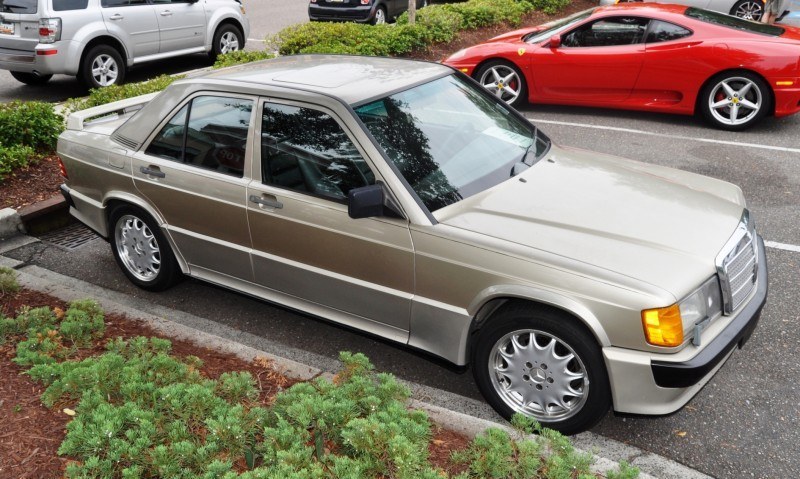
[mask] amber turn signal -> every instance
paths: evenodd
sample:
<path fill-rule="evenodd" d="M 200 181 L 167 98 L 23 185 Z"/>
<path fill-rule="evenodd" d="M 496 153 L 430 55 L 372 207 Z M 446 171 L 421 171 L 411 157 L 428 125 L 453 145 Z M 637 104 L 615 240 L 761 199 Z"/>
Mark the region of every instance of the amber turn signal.
<path fill-rule="evenodd" d="M 675 304 L 669 307 L 643 310 L 641 314 L 646 339 L 649 344 L 658 346 L 673 347 L 683 344 L 683 325 L 679 306 Z"/>

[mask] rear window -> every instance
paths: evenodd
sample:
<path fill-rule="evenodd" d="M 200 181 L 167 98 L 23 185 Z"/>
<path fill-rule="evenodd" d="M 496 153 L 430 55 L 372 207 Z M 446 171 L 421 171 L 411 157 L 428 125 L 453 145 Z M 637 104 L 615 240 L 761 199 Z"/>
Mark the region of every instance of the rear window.
<path fill-rule="evenodd" d="M 0 0 L 0 12 L 24 14 L 30 14 L 37 13 L 38 0 Z"/>
<path fill-rule="evenodd" d="M 60 11 L 81 10 L 86 9 L 88 5 L 88 0 L 52 0 L 53 11 Z"/>
<path fill-rule="evenodd" d="M 734 16 L 692 7 L 688 7 L 685 13 L 686 16 L 708 23 L 719 25 L 726 27 L 758 34 L 773 36 L 779 36 L 784 33 L 785 29 L 772 25 L 746 20 Z"/>

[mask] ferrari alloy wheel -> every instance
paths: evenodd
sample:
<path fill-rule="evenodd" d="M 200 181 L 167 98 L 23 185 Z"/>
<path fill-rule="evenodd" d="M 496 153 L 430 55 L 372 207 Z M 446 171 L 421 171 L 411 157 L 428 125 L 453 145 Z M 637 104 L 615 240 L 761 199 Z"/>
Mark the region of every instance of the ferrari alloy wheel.
<path fill-rule="evenodd" d="M 707 85 L 701 98 L 703 105 L 703 112 L 707 119 L 719 127 L 730 130 L 741 130 L 749 127 L 769 111 L 771 103 L 771 93 L 765 82 L 755 75 L 747 72 L 735 72 L 714 77 Z"/>
<path fill-rule="evenodd" d="M 730 14 L 747 20 L 760 21 L 764 13 L 764 3 L 760 0 L 740 0 L 732 7 Z"/>
<path fill-rule="evenodd" d="M 568 434 L 587 429 L 596 423 L 610 408 L 610 394 L 607 375 L 599 348 L 591 335 L 571 317 L 553 309 L 527 304 L 512 304 L 491 317 L 480 332 L 474 351 L 472 366 L 476 382 L 489 403 L 504 417 L 509 418 L 516 412 L 531 417 L 544 425 Z"/>
<path fill-rule="evenodd" d="M 180 270 L 168 243 L 156 224 L 146 213 L 135 207 L 123 206 L 115 209 L 111 215 L 112 234 L 110 239 L 112 244 L 112 251 L 116 261 L 130 281 L 144 289 L 155 291 L 163 290 L 175 283 L 180 276 Z"/>
<path fill-rule="evenodd" d="M 511 105 L 517 105 L 526 100 L 526 84 L 524 78 L 519 70 L 512 64 L 500 61 L 492 61 L 481 67 L 475 75 L 480 84 L 499 99 Z"/>

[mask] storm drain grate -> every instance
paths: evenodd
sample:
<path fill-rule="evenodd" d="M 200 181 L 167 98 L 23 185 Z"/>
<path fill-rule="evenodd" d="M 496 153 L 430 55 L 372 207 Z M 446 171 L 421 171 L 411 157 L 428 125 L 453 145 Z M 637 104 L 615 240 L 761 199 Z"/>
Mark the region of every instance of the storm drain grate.
<path fill-rule="evenodd" d="M 79 223 L 75 223 L 65 227 L 40 236 L 40 240 L 65 248 L 72 251 L 98 237 L 95 233 L 85 226 Z"/>

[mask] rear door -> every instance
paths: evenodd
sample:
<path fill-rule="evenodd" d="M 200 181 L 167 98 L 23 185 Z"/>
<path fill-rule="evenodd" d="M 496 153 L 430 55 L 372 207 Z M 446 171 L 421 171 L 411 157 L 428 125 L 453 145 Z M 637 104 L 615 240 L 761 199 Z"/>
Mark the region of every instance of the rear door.
<path fill-rule="evenodd" d="M 201 47 L 205 45 L 206 15 L 203 1 L 177 0 L 153 0 L 157 16 L 160 33 L 160 43 L 159 52 L 163 53 L 193 48 Z"/>
<path fill-rule="evenodd" d="M 254 99 L 246 96 L 216 93 L 199 93 L 183 104 L 177 112 L 163 124 L 147 145 L 133 156 L 133 176 L 136 187 L 160 213 L 166 222 L 166 229 L 194 274 L 209 279 L 232 277 L 248 281 L 252 280 L 249 252 L 250 242 L 246 208 L 246 186 L 249 181 L 250 133 L 249 129 L 252 122 Z"/>
<path fill-rule="evenodd" d="M 32 63 L 34 50 L 39 41 L 39 32 L 38 34 L 40 12 L 38 12 L 38 0 L 0 0 L 0 59 L 7 61 L 15 61 L 13 55 L 21 55 L 25 58 L 16 58 L 18 62 Z"/>
<path fill-rule="evenodd" d="M 645 47 L 643 42 L 649 19 L 625 16 L 615 16 L 602 18 L 585 23 L 563 34 L 560 48 L 551 48 L 546 45 L 534 51 L 532 67 L 535 88 L 540 99 L 567 103 L 581 103 L 598 104 L 622 102 L 628 98 L 636 83 L 644 61 Z"/>
<path fill-rule="evenodd" d="M 156 16 L 155 7 L 146 0 L 101 0 L 102 14 L 107 30 L 123 41 L 129 54 L 135 57 L 139 57 L 158 53 L 159 47 L 159 28 Z"/>

